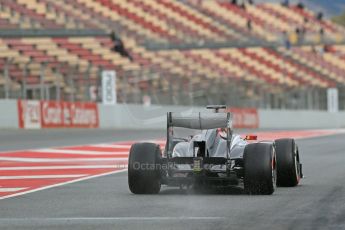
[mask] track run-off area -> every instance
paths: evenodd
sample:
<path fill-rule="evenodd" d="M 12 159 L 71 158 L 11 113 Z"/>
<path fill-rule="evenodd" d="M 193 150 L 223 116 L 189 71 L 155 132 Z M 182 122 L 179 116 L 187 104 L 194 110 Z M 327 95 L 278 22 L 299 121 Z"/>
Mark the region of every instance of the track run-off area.
<path fill-rule="evenodd" d="M 63 147 L 35 148 L 26 150 L 6 151 L 0 152 L 0 200 L 14 197 L 76 182 L 93 178 L 126 171 L 129 151 L 131 146 L 135 141 L 118 141 L 114 142 L 82 145 Z M 280 138 L 294 138 L 299 139 L 317 137 L 331 135 L 344 132 L 344 130 L 298 130 L 296 131 L 268 131 L 254 132 L 258 136 L 258 140 L 272 140 Z M 144 141 L 159 143 L 163 147 L 166 141 L 159 139 L 152 140 L 141 140 Z"/>

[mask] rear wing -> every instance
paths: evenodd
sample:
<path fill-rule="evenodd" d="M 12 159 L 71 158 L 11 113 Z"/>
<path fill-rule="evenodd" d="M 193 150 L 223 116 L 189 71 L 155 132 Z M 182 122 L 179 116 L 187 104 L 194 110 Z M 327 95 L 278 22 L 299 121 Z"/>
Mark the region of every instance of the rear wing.
<path fill-rule="evenodd" d="M 172 156 L 173 146 L 172 138 L 174 133 L 173 128 L 175 127 L 204 130 L 209 129 L 219 129 L 217 128 L 225 129 L 227 134 L 226 136 L 227 144 L 227 158 L 229 158 L 232 135 L 232 121 L 230 112 L 224 113 L 195 113 L 185 116 L 179 115 L 181 114 L 169 112 L 167 115 L 167 141 L 165 146 L 168 160 Z"/>
<path fill-rule="evenodd" d="M 204 130 L 211 129 L 216 129 L 220 128 L 226 130 L 227 136 L 226 134 L 227 148 L 227 160 L 229 160 L 230 154 L 230 149 L 233 132 L 232 127 L 232 117 L 230 112 L 219 113 L 219 109 L 224 109 L 227 107 L 223 105 L 211 105 L 206 108 L 209 109 L 214 109 L 216 113 L 193 113 L 187 116 L 183 116 L 177 113 L 167 112 L 167 141 L 165 147 L 168 160 L 172 156 L 173 146 L 174 144 L 172 139 L 174 133 L 173 128 L 175 127 Z"/>
<path fill-rule="evenodd" d="M 232 128 L 231 115 L 228 111 L 228 113 L 195 113 L 185 116 L 180 115 L 180 114 L 169 112 L 167 115 L 167 123 L 168 128 L 171 127 L 177 127 L 193 129 L 200 129 L 200 130 L 220 128 Z"/>

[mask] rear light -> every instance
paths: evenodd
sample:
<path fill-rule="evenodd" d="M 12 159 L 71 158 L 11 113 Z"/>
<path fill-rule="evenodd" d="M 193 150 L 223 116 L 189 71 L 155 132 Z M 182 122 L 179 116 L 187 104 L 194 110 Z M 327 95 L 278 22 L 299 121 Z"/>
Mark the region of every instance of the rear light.
<path fill-rule="evenodd" d="M 257 140 L 257 135 L 246 135 L 245 140 Z"/>

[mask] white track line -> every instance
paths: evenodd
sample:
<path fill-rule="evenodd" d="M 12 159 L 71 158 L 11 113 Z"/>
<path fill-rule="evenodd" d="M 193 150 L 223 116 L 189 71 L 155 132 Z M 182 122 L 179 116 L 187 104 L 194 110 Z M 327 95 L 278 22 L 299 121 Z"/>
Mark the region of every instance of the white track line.
<path fill-rule="evenodd" d="M 143 142 L 156 143 L 160 143 L 164 144 L 167 142 L 163 139 L 164 140 L 160 139 L 150 139 L 146 140 L 137 141 L 142 143 Z"/>
<path fill-rule="evenodd" d="M 129 150 L 131 147 L 131 145 L 123 145 L 117 144 L 105 143 L 101 143 L 103 144 L 98 144 L 86 145 L 86 147 L 92 147 L 107 148 L 112 148 L 116 149 L 120 148 L 124 148 Z"/>
<path fill-rule="evenodd" d="M 127 155 L 130 153 L 128 152 L 111 152 L 93 151 L 78 150 L 60 149 L 56 149 L 47 148 L 43 149 L 40 149 L 28 151 L 30 152 L 49 153 L 63 154 L 67 154 L 86 155 L 114 155 L 112 156 L 121 155 Z"/>
<path fill-rule="evenodd" d="M 51 179 L 68 178 L 74 178 L 86 176 L 89 174 L 67 174 L 65 175 L 31 175 L 25 176 L 27 175 L 19 176 L 0 176 L 0 180 L 9 180 L 32 179 Z"/>
<path fill-rule="evenodd" d="M 336 135 L 343 134 L 345 133 L 345 130 L 341 129 L 340 131 L 329 133 L 317 134 L 309 136 L 303 137 L 305 136 L 301 136 L 295 135 L 298 136 L 293 138 L 296 140 L 312 139 L 322 137 L 332 136 Z"/>
<path fill-rule="evenodd" d="M 33 158 L 13 157 L 0 157 L 0 161 L 6 161 L 25 162 L 68 162 L 73 162 L 92 161 L 126 161 L 129 159 L 127 158 Z"/>
<path fill-rule="evenodd" d="M 41 221 L 39 222 L 46 221 L 50 221 L 48 222 L 55 221 L 143 221 L 147 220 L 152 221 L 167 221 L 174 220 L 172 221 L 181 220 L 219 220 L 227 218 L 225 217 L 216 217 L 204 216 L 206 217 L 200 216 L 193 216 L 189 217 L 183 216 L 179 217 L 173 216 L 155 216 L 151 217 L 72 217 L 42 218 L 0 218 L 0 221 Z"/>
<path fill-rule="evenodd" d="M 0 187 L 0 192 L 16 192 L 21 190 L 28 189 L 26 187 L 16 188 L 12 188 Z"/>
<path fill-rule="evenodd" d="M 51 185 L 42 187 L 35 189 L 29 191 L 21 192 L 14 194 L 9 195 L 0 197 L 0 200 L 27 194 L 35 192 L 52 188 L 64 185 L 71 184 L 77 182 L 86 180 L 103 176 L 119 173 L 127 171 L 127 169 L 123 169 L 125 170 L 121 170 L 95 175 L 84 177 L 69 181 L 61 183 Z"/>
<path fill-rule="evenodd" d="M 117 165 L 70 165 L 66 166 L 35 166 L 17 167 L 0 167 L 0 171 L 8 171 L 27 170 L 44 170 L 63 169 L 113 169 L 118 168 Z M 126 167 L 128 166 L 126 165 L 122 165 Z"/>

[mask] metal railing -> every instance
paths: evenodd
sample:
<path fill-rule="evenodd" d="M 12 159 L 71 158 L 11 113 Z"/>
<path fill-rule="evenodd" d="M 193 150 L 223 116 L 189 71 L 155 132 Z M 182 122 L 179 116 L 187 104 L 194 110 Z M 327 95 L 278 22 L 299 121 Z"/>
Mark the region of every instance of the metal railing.
<path fill-rule="evenodd" d="M 186 105 L 225 104 L 235 107 L 253 107 L 271 109 L 294 109 L 327 110 L 327 89 L 314 87 L 302 86 L 291 88 L 253 81 L 237 80 L 232 76 L 210 76 L 191 73 L 187 76 L 173 75 L 168 72 L 158 72 L 148 67 L 137 70 L 118 71 L 116 83 L 118 103 L 139 104 Z M 0 70 L 0 99 L 20 98 L 25 99 L 49 100 L 84 101 L 101 101 L 101 77 L 102 69 L 91 65 L 81 68 L 77 65 L 71 65 L 62 62 L 58 67 L 51 68 L 49 63 L 36 63 L 32 61 L 25 63 L 19 63 L 12 59 L 5 59 Z M 339 95 L 339 106 L 341 110 L 345 110 L 345 85 L 338 85 Z M 245 79 L 243 75 L 240 79 Z"/>

